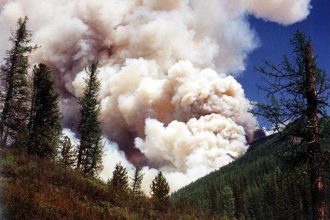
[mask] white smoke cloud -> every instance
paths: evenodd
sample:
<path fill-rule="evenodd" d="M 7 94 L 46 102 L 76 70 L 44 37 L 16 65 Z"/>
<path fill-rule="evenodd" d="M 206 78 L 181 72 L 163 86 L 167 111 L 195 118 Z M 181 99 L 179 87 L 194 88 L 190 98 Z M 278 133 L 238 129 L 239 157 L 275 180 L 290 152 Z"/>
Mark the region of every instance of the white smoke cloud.
<path fill-rule="evenodd" d="M 185 172 L 189 169 L 199 166 L 218 168 L 232 161 L 232 157 L 237 157 L 244 153 L 246 149 L 245 140 L 245 133 L 243 128 L 230 119 L 216 114 L 211 114 L 198 119 L 194 118 L 185 123 L 176 121 L 171 122 L 167 127 L 155 119 L 146 119 L 146 141 L 139 138 L 136 139 L 136 146 L 152 161 L 158 162 L 163 169 Z"/>
<path fill-rule="evenodd" d="M 41 46 L 31 56 L 31 63 L 43 62 L 51 66 L 57 74 L 57 83 L 61 93 L 61 106 L 64 116 L 65 125 L 72 128 L 77 118 L 76 97 L 82 94 L 86 75 L 84 68 L 92 59 L 100 60 L 99 76 L 101 83 L 100 96 L 102 108 L 100 118 L 104 134 L 108 139 L 104 161 L 104 170 L 101 175 L 105 179 L 110 178 L 115 164 L 120 160 L 130 171 L 131 162 L 143 164 L 145 174 L 144 189 L 148 191 L 151 180 L 158 170 L 162 170 L 168 178 L 172 191 L 228 163 L 245 152 L 247 147 L 245 136 L 250 136 L 257 125 L 256 121 L 249 111 L 251 107 L 250 102 L 245 97 L 242 86 L 232 77 L 246 69 L 244 63 L 248 53 L 257 47 L 258 39 L 246 20 L 247 14 L 286 25 L 301 21 L 309 14 L 310 0 L 273 0 L 269 1 L 251 0 L 211 0 L 207 1 L 189 0 L 57 0 L 0 0 L 0 57 L 4 56 L 4 51 L 9 48 L 8 39 L 10 31 L 14 29 L 17 18 L 27 15 L 29 19 L 29 26 L 33 33 L 33 42 Z"/>
<path fill-rule="evenodd" d="M 284 25 L 289 25 L 300 21 L 305 19 L 309 15 L 311 7 L 310 4 L 311 0 L 266 0 L 268 1 L 260 0 L 241 0 L 246 6 L 248 11 L 257 17 L 263 18 L 265 20 L 277 22 Z"/>

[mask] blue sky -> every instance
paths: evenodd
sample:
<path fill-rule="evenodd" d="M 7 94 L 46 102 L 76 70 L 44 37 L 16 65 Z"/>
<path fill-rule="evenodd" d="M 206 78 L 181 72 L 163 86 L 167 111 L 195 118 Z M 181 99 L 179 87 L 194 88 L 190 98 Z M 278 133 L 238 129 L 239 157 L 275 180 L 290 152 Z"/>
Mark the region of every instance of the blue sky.
<path fill-rule="evenodd" d="M 246 96 L 251 100 L 256 101 L 260 101 L 264 98 L 262 92 L 257 89 L 256 85 L 263 84 L 259 74 L 254 68 L 262 65 L 265 59 L 270 61 L 274 64 L 279 64 L 282 60 L 284 54 L 290 55 L 292 48 L 289 41 L 297 30 L 301 31 L 311 38 L 313 45 L 314 52 L 317 57 L 317 63 L 320 68 L 326 71 L 328 76 L 330 77 L 330 0 L 312 0 L 312 7 L 310 15 L 304 21 L 288 26 L 277 25 L 277 23 L 269 22 L 259 19 L 257 19 L 252 16 L 249 17 L 250 23 L 252 27 L 256 32 L 259 38 L 260 43 L 260 47 L 258 48 L 248 56 L 247 63 L 247 68 L 245 72 L 238 77 L 238 80 L 242 85 L 245 90 Z"/>

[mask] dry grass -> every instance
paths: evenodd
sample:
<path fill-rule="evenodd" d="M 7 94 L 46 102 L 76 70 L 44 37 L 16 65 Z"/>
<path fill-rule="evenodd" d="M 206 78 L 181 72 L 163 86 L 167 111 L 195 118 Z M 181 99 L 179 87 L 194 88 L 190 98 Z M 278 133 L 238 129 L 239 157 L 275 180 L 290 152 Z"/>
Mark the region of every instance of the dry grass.
<path fill-rule="evenodd" d="M 99 180 L 84 178 L 74 171 L 65 169 L 51 161 L 29 156 L 24 154 L 7 151 L 2 154 L 2 175 L 8 178 L 4 185 L 3 200 L 8 218 L 13 219 L 72 219 L 125 219 L 129 216 L 120 216 L 120 211 L 124 215 L 128 214 L 124 208 L 118 209 L 114 213 L 111 209 L 113 208 L 110 202 L 112 202 L 110 193 L 106 185 Z"/>
<path fill-rule="evenodd" d="M 199 219 L 205 219 L 204 215 L 184 211 L 171 207 L 165 212 L 154 211 L 152 202 L 147 197 L 134 198 L 130 193 L 121 194 L 109 188 L 105 183 L 98 179 L 92 178 L 85 178 L 75 171 L 64 168 L 52 161 L 35 157 L 19 152 L 15 152 L 11 150 L 0 150 L 1 162 L 1 176 L 6 179 L 3 185 L 3 194 L 1 200 L 5 207 L 5 213 L 8 219 L 29 220 L 86 219 L 90 220 L 97 219 Z"/>

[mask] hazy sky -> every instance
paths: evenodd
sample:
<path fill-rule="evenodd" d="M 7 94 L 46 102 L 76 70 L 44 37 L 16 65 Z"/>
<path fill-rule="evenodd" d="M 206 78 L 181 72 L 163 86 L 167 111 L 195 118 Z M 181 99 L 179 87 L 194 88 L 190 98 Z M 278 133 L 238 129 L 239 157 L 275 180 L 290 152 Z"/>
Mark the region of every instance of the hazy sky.
<path fill-rule="evenodd" d="M 253 16 L 250 16 L 250 24 L 257 32 L 260 42 L 260 47 L 251 53 L 248 57 L 246 70 L 238 79 L 242 84 L 246 94 L 249 99 L 256 101 L 262 100 L 263 96 L 262 92 L 256 88 L 256 84 L 261 84 L 260 75 L 255 69 L 255 67 L 262 65 L 264 59 L 270 60 L 274 64 L 279 64 L 282 60 L 284 54 L 290 54 L 292 49 L 289 40 L 297 30 L 304 32 L 307 36 L 311 37 L 315 54 L 317 55 L 317 63 L 321 69 L 325 70 L 330 78 L 330 0 L 313 0 L 311 14 L 304 21 L 288 26 L 283 26 L 273 22 L 269 22 L 254 18 Z"/>

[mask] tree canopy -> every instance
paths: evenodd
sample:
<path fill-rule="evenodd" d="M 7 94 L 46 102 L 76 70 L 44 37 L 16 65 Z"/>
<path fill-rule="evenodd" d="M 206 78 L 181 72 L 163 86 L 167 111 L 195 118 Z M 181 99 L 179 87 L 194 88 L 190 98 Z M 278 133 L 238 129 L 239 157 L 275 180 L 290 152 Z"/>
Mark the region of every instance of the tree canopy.
<path fill-rule="evenodd" d="M 97 174 L 102 168 L 102 156 L 103 152 L 102 135 L 101 130 L 99 124 L 98 117 L 100 110 L 100 102 L 98 96 L 100 84 L 97 77 L 97 62 L 93 62 L 90 66 L 87 71 L 88 77 L 85 82 L 86 82 L 86 86 L 83 95 L 79 100 L 80 110 L 80 119 L 78 127 L 78 132 L 80 136 L 80 142 L 78 154 L 77 169 L 81 171 L 84 175 L 89 176 L 93 176 Z"/>
<path fill-rule="evenodd" d="M 40 64 L 34 67 L 33 74 L 33 79 L 32 98 L 30 114 L 29 125 L 28 152 L 36 154 L 42 157 L 48 157 L 52 158 L 55 156 L 58 144 L 60 140 L 60 136 L 62 128 L 60 120 L 61 120 L 61 115 L 59 107 L 59 96 L 55 88 L 53 79 L 52 72 L 49 67 L 44 64 Z"/>
<path fill-rule="evenodd" d="M 257 69 L 265 76 L 266 86 L 261 87 L 268 99 L 268 103 L 257 103 L 257 108 L 256 113 L 267 119 L 282 136 L 282 141 L 290 140 L 289 145 L 284 154 L 285 159 L 289 162 L 292 169 L 301 174 L 306 171 L 310 177 L 313 213 L 313 219 L 328 219 L 328 210 L 325 195 L 325 168 L 330 155 L 329 150 L 321 146 L 320 119 L 318 118 L 326 116 L 326 107 L 329 106 L 329 82 L 325 72 L 318 67 L 313 53 L 312 42 L 302 33 L 298 31 L 294 36 L 291 41 L 293 48 L 294 59 L 293 63 L 286 55 L 281 65 L 274 65 L 267 61 L 264 66 Z M 296 169 L 297 167 L 301 168 L 300 164 L 306 164 L 306 170 L 302 172 Z"/>
<path fill-rule="evenodd" d="M 0 119 L 0 138 L 3 146 L 15 144 L 20 147 L 25 146 L 28 132 L 27 130 L 30 102 L 30 98 L 28 76 L 28 54 L 35 48 L 29 44 L 30 42 L 31 35 L 27 27 L 27 16 L 23 19 L 18 19 L 16 30 L 9 39 L 12 44 L 12 48 L 7 51 L 7 55 L 4 59 L 5 63 L 0 67 L 1 85 L 1 97 L 3 102 Z"/>

